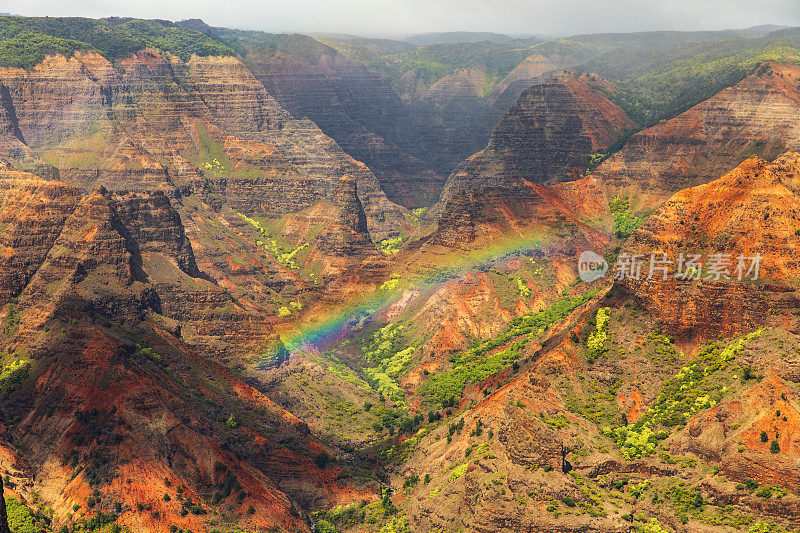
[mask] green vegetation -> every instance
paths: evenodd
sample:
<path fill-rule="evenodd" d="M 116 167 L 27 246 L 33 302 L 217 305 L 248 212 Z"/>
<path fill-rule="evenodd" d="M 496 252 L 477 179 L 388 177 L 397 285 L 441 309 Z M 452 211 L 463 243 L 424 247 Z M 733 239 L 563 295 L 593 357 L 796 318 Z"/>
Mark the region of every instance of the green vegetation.
<path fill-rule="evenodd" d="M 449 481 L 452 482 L 458 479 L 465 474 L 469 466 L 469 463 L 466 463 L 459 465 L 452 469 L 449 476 Z"/>
<path fill-rule="evenodd" d="M 156 353 L 153 348 L 145 346 L 141 344 L 137 344 L 136 349 L 137 347 L 136 356 L 149 359 L 155 362 L 160 362 L 164 359 L 160 354 Z"/>
<path fill-rule="evenodd" d="M 590 334 L 587 340 L 588 356 L 589 361 L 592 362 L 606 353 L 606 342 L 608 335 L 608 323 L 610 315 L 610 308 L 606 307 L 599 309 L 596 315 L 595 323 L 596 323 L 595 331 Z"/>
<path fill-rule="evenodd" d="M 723 33 L 685 34 L 674 32 L 651 32 L 644 34 L 585 35 L 539 42 L 517 40 L 506 43 L 466 43 L 434 45 L 405 50 L 336 42 L 327 43 L 339 52 L 381 74 L 392 83 L 411 77 L 427 88 L 444 77 L 471 68 L 484 74 L 482 96 L 488 95 L 492 89 L 526 58 L 539 55 L 546 57 L 574 57 L 585 73 L 597 73 L 613 82 L 613 89 L 607 89 L 601 84 L 595 84 L 599 90 L 608 92 L 607 96 L 621 107 L 632 120 L 644 128 L 675 116 L 742 79 L 763 62 L 770 60 L 792 62 L 800 61 L 800 43 L 795 32 L 786 29 L 758 38 L 747 38 Z M 619 149 L 621 142 L 589 160 L 589 169 L 607 155 Z M 291 52 L 299 45 L 282 43 L 284 50 Z M 319 58 L 321 45 L 317 44 L 312 54 Z"/>
<path fill-rule="evenodd" d="M 407 72 L 413 71 L 416 77 L 428 87 L 443 77 L 462 69 L 484 67 L 487 75 L 487 83 L 482 94 L 486 95 L 493 85 L 500 81 L 524 59 L 532 54 L 531 47 L 513 49 L 493 43 L 465 44 L 460 43 L 434 45 L 418 48 L 384 58 L 385 63 L 373 65 L 385 73 L 394 82 Z"/>
<path fill-rule="evenodd" d="M 651 521 L 636 529 L 642 533 L 669 533 L 670 530 L 663 528 L 660 523 L 656 519 L 652 519 Z"/>
<path fill-rule="evenodd" d="M 678 374 L 663 383 L 661 392 L 654 403 L 635 424 L 622 427 L 605 427 L 602 432 L 612 438 L 620 446 L 623 456 L 629 459 L 648 455 L 653 452 L 659 440 L 666 438 L 669 434 L 667 430 L 656 431 L 657 427 L 670 428 L 684 425 L 686 421 L 700 411 L 715 406 L 722 398 L 728 387 L 726 381 L 733 382 L 733 378 L 725 379 L 724 373 L 749 341 L 761 335 L 762 330 L 758 330 L 739 339 L 723 347 L 717 341 L 704 347 L 690 364 L 682 368 Z"/>
<path fill-rule="evenodd" d="M 235 475 L 231 471 L 226 471 L 225 476 L 212 497 L 212 504 L 217 505 L 226 500 L 234 492 L 238 493 L 243 490 L 241 485 Z M 165 497 L 169 497 L 166 493 Z M 169 501 L 166 498 L 165 501 Z"/>
<path fill-rule="evenodd" d="M 592 173 L 600 164 L 612 154 L 617 151 L 623 146 L 625 141 L 632 135 L 633 131 L 626 131 L 613 143 L 605 149 L 589 155 L 585 170 L 582 172 L 581 176 L 585 177 Z"/>
<path fill-rule="evenodd" d="M 561 39 L 557 39 L 543 43 L 533 40 L 516 40 L 505 43 L 482 42 L 478 43 L 454 43 L 429 45 L 392 53 L 384 53 L 348 43 L 329 43 L 339 52 L 381 74 L 393 83 L 402 77 L 411 75 L 425 86 L 429 87 L 442 78 L 466 69 L 474 69 L 485 74 L 481 96 L 485 97 L 501 81 L 526 58 L 540 54 L 547 56 L 553 54 L 561 54 L 585 57 L 586 47 L 578 42 Z"/>
<path fill-rule="evenodd" d="M 258 231 L 260 235 L 267 241 L 257 240 L 256 243 L 261 246 L 268 252 L 281 264 L 293 270 L 301 268 L 295 261 L 299 253 L 309 248 L 311 243 L 305 242 L 294 248 L 290 249 L 286 249 L 278 245 L 277 241 L 273 239 L 268 229 L 263 226 L 260 222 L 240 213 L 236 214 Z"/>
<path fill-rule="evenodd" d="M 408 525 L 407 519 L 404 517 L 392 517 L 386 525 L 381 528 L 379 533 L 410 533 L 410 529 Z"/>
<path fill-rule="evenodd" d="M 397 403 L 404 403 L 405 395 L 398 385 L 397 378 L 402 370 L 410 361 L 411 357 L 415 351 L 415 347 L 409 347 L 399 352 L 376 368 L 368 368 L 364 369 L 367 381 L 374 390 L 379 393 Z"/>
<path fill-rule="evenodd" d="M 643 347 L 653 363 L 658 367 L 670 367 L 675 365 L 681 356 L 674 343 L 674 338 L 663 334 L 657 331 L 653 331 L 648 334 L 645 340 L 645 346 Z"/>
<path fill-rule="evenodd" d="M 77 50 L 90 49 L 91 45 L 72 40 L 60 39 L 39 33 L 29 32 L 22 32 L 12 37 L 0 41 L 0 66 L 13 67 L 29 69 L 39 63 L 47 56 L 59 54 L 69 57 Z"/>
<path fill-rule="evenodd" d="M 379 502 L 368 503 L 364 500 L 360 503 L 354 503 L 344 506 L 338 506 L 329 511 L 315 511 L 312 516 L 317 521 L 314 531 L 322 533 L 334 532 L 346 530 L 362 525 L 373 525 L 383 524 L 378 531 L 382 533 L 410 533 L 407 519 L 392 503 L 387 491 Z"/>
<path fill-rule="evenodd" d="M 345 506 L 338 506 L 329 511 L 319 511 L 313 514 L 319 521 L 317 524 L 315 531 L 321 532 L 336 531 L 340 528 L 345 529 L 364 523 L 365 519 L 365 504 L 353 503 Z"/>
<path fill-rule="evenodd" d="M 310 243 L 304 242 L 297 247 L 284 253 L 278 254 L 277 258 L 280 263 L 287 266 L 292 269 L 295 270 L 299 268 L 297 264 L 294 261 L 295 258 L 300 251 L 304 250 L 310 246 Z"/>
<path fill-rule="evenodd" d="M 223 55 L 233 55 L 234 51 L 228 46 L 201 33 L 183 28 L 172 22 L 161 20 L 144 20 L 115 17 L 97 20 L 83 18 L 35 17 L 22 17 L 2 16 L 0 20 L 0 66 L 25 68 L 29 69 L 43 60 L 45 56 L 55 54 L 70 56 L 77 51 L 97 51 L 114 62 L 147 47 L 174 54 L 187 61 L 193 53 L 200 56 Z"/>
<path fill-rule="evenodd" d="M 399 250 L 402 243 L 403 239 L 402 237 L 398 237 L 394 238 L 390 238 L 384 239 L 380 242 L 380 251 L 385 255 L 391 255 L 396 254 Z"/>
<path fill-rule="evenodd" d="M 579 306 L 585 303 L 597 294 L 598 290 L 590 290 L 575 298 L 563 297 L 544 310 L 515 318 L 506 332 L 492 339 L 478 343 L 464 353 L 451 356 L 452 369 L 435 375 L 420 388 L 420 394 L 443 406 L 451 405 L 455 399 L 460 398 L 466 385 L 473 382 L 478 382 L 505 368 L 518 359 L 520 350 L 534 337 L 543 333 L 553 324 L 561 320 Z M 497 351 L 487 356 L 489 352 L 508 344 L 505 349 Z"/>
<path fill-rule="evenodd" d="M 680 114 L 694 105 L 713 96 L 721 90 L 736 83 L 752 72 L 760 64 L 766 61 L 775 61 L 797 63 L 800 59 L 800 46 L 776 34 L 758 39 L 731 39 L 712 43 L 706 42 L 678 48 L 673 53 L 664 55 L 633 76 L 619 81 L 613 94 L 609 95 L 634 121 L 646 127 Z"/>
<path fill-rule="evenodd" d="M 379 290 L 384 291 L 390 292 L 394 290 L 399 286 L 401 278 L 398 274 L 391 274 L 390 278 L 382 284 Z"/>
<path fill-rule="evenodd" d="M 627 196 L 615 196 L 609 203 L 610 212 L 614 218 L 614 232 L 616 236 L 622 239 L 627 239 L 635 230 L 639 228 L 645 219 L 631 213 L 629 209 L 629 200 Z"/>
<path fill-rule="evenodd" d="M 781 498 L 789 492 L 785 489 L 780 487 L 770 486 L 762 486 L 755 492 L 755 496 L 767 499 L 773 496 L 777 498 Z"/>
<path fill-rule="evenodd" d="M 620 416 L 619 406 L 617 402 L 617 396 L 619 381 L 608 386 L 596 379 L 591 379 L 583 388 L 583 394 L 579 396 L 573 388 L 564 383 L 560 384 L 559 389 L 565 399 L 567 408 L 572 412 L 590 420 L 601 427 L 619 422 Z M 540 416 L 543 420 L 550 425 L 548 420 Z"/>
<path fill-rule="evenodd" d="M 366 360 L 371 363 L 380 363 L 377 367 L 364 369 L 367 381 L 374 390 L 395 402 L 404 403 L 404 394 L 397 383 L 397 379 L 409 364 L 416 350 L 416 346 L 405 346 L 403 331 L 407 328 L 403 322 L 394 322 L 383 327 L 373 334 L 370 341 L 364 343 L 362 351 Z"/>
<path fill-rule="evenodd" d="M 28 360 L 19 359 L 3 367 L 0 371 L 0 395 L 4 395 L 12 391 L 20 383 L 27 378 L 32 364 Z"/>
<path fill-rule="evenodd" d="M 405 323 L 397 321 L 389 324 L 381 328 L 373 334 L 370 341 L 366 342 L 362 345 L 362 352 L 368 362 L 380 362 L 405 348 L 403 333 L 406 328 Z"/>
<path fill-rule="evenodd" d="M 338 529 L 329 521 L 325 519 L 320 519 L 316 524 L 314 528 L 314 533 L 338 533 Z"/>
<path fill-rule="evenodd" d="M 18 308 L 18 302 L 16 298 L 10 300 L 7 306 L 7 312 L 3 326 L 3 331 L 6 337 L 11 337 L 16 334 L 19 324 L 21 318 L 21 314 Z"/>
<path fill-rule="evenodd" d="M 50 530 L 50 521 L 42 512 L 34 512 L 15 498 L 11 497 L 6 499 L 7 515 L 10 528 L 14 533 L 37 533 Z"/>
<path fill-rule="evenodd" d="M 518 293 L 520 297 L 529 298 L 532 296 L 532 291 L 528 286 L 526 280 L 522 278 L 516 278 Z"/>
<path fill-rule="evenodd" d="M 772 521 L 768 522 L 764 521 L 757 521 L 750 526 L 748 530 L 749 533 L 781 533 L 786 532 L 786 530 Z"/>
<path fill-rule="evenodd" d="M 52 526 L 52 509 L 44 507 L 42 501 L 38 500 L 36 511 L 30 508 L 15 498 L 11 497 L 6 499 L 6 506 L 9 526 L 13 533 L 45 533 L 53 531 Z M 100 511 L 88 518 L 77 521 L 71 522 L 69 526 L 65 525 L 59 530 L 60 532 L 89 533 L 122 533 L 124 528 L 116 523 L 119 513 L 122 509 L 119 502 L 115 502 L 114 512 L 108 513 Z M 87 500 L 89 509 L 93 509 L 99 506 L 101 502 L 101 495 L 96 490 Z M 37 503 L 38 494 L 34 493 L 33 501 Z"/>

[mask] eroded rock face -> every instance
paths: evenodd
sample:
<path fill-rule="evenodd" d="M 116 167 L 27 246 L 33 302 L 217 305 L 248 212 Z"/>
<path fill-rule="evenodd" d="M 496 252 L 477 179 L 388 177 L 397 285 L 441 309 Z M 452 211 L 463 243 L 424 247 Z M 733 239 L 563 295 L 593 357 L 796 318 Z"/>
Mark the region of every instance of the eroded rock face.
<path fill-rule="evenodd" d="M 308 529 L 292 508 L 313 504 L 326 506 L 349 502 L 359 492 L 341 483 L 336 467 L 319 468 L 312 458 L 324 448 L 312 438 L 306 425 L 221 366 L 248 362 L 241 357 L 267 345 L 286 357 L 267 316 L 251 305 L 243 305 L 226 290 L 202 277 L 178 214 L 163 191 L 112 192 L 100 187 L 88 194 L 61 182 L 43 180 L 30 174 L 6 169 L 0 171 L 0 199 L 3 275 L 0 279 L 3 326 L 0 341 L 31 377 L 24 387 L 4 387 L 6 414 L 21 421 L 14 428 L 14 445 L 7 445 L 5 425 L 0 439 L 26 468 L 36 488 L 46 494 L 56 509 L 70 509 L 97 489 L 103 498 L 97 509 L 109 509 L 118 500 L 129 509 L 150 500 L 148 512 L 129 512 L 119 518 L 121 524 L 135 530 L 168 531 L 171 524 L 202 529 L 204 519 L 180 514 L 180 507 L 162 496 L 166 493 L 177 499 L 176 488 L 202 506 L 209 487 L 219 487 L 227 476 L 236 476 L 242 495 L 230 494 L 232 506 L 257 509 L 244 519 L 253 528 Z M 359 205 L 354 183 L 336 195 L 344 209 L 339 221 L 355 232 L 367 233 L 365 212 L 348 209 Z M 246 446 L 234 429 L 247 422 L 260 429 L 246 428 Z M 53 459 L 70 456 L 73 466 L 58 467 Z M 213 397 L 213 402 L 198 402 L 193 395 Z M 59 524 L 68 518 L 58 510 L 54 517 Z M 218 423 L 221 415 L 230 420 L 227 425 Z M 292 439 L 291 449 L 279 440 Z M 79 466 L 74 475 L 60 475 Z"/>
<path fill-rule="evenodd" d="M 357 192 L 357 183 L 354 178 L 346 176 L 341 178 L 330 200 L 323 200 L 311 207 L 289 217 L 281 232 L 286 239 L 298 239 L 310 246 L 309 253 L 303 262 L 307 265 L 316 265 L 322 289 L 326 292 L 325 300 L 340 291 L 349 292 L 362 283 L 372 283 L 388 275 L 388 263 L 371 239 L 368 230 L 366 216 Z"/>
<path fill-rule="evenodd" d="M 181 340 L 148 321 L 122 330 L 117 323 L 94 323 L 85 315 L 70 322 L 71 315 L 60 314 L 60 319 L 49 321 L 49 330 L 39 335 L 33 355 L 46 354 L 38 363 L 35 386 L 13 395 L 13 412 L 22 422 L 15 427 L 15 444 L 26 452 L 18 452 L 36 481 L 36 490 L 47 494 L 55 509 L 54 522 L 67 522 L 66 510 L 94 493 L 102 499 L 95 508 L 111 509 L 116 500 L 130 510 L 119 517 L 119 523 L 135 530 L 167 532 L 173 523 L 186 528 L 204 529 L 205 516 L 182 514 L 177 498 L 191 498 L 196 504 L 209 508 L 207 491 L 233 476 L 241 488 L 241 497 L 236 489 L 224 503 L 240 508 L 248 527 L 307 530 L 305 522 L 293 510 L 314 500 L 323 504 L 346 503 L 351 489 L 335 481 L 339 470 L 318 468 L 311 457 L 324 449 L 310 436 L 307 426 L 211 360 L 188 348 Z M 244 426 L 248 436 L 246 446 L 233 429 L 216 420 L 222 413 L 234 420 L 259 426 L 257 431 Z M 187 390 L 213 392 L 213 406 L 196 401 Z M 52 458 L 68 456 L 75 465 L 62 468 Z M 290 450 L 273 435 L 294 439 Z M 62 472 L 79 466 L 76 476 L 63 476 Z M 146 512 L 135 511 L 142 502 L 150 502 Z M 251 505 L 258 513 L 245 514 Z"/>
<path fill-rule="evenodd" d="M 526 59 L 507 75 L 505 79 L 492 89 L 486 98 L 484 105 L 484 117 L 482 121 L 489 130 L 516 104 L 521 94 L 534 85 L 545 81 L 551 73 L 568 68 L 577 67 L 577 61 L 556 57 L 549 59 L 537 54 Z M 492 132 L 488 130 L 487 135 Z"/>
<path fill-rule="evenodd" d="M 768 62 L 754 74 L 677 117 L 632 136 L 621 151 L 602 163 L 593 175 L 611 188 L 634 188 L 656 196 L 656 200 L 663 200 L 676 191 L 705 183 L 731 170 L 748 157 L 756 155 L 771 159 L 787 150 L 797 150 L 800 145 L 800 124 L 796 121 L 800 110 L 800 68 Z"/>
<path fill-rule="evenodd" d="M 4 304 L 11 302 L 19 315 L 19 331 L 24 341 L 38 334 L 48 321 L 55 319 L 92 317 L 118 321 L 139 321 L 150 313 L 161 316 L 172 329 L 183 329 L 184 340 L 223 358 L 246 352 L 276 339 L 267 317 L 244 309 L 223 289 L 205 279 L 199 269 L 179 216 L 164 192 L 112 193 L 101 187 L 87 195 L 64 183 L 45 181 L 28 174 L 6 171 L 0 177 L 3 190 L 2 211 L 5 220 L 2 234 L 4 270 L 0 283 Z"/>
<path fill-rule="evenodd" d="M 284 184 L 276 180 L 269 180 L 260 186 L 256 197 L 273 198 L 276 205 L 299 198 L 297 204 L 283 206 L 275 212 L 284 213 L 298 210 L 334 193 L 337 184 L 335 177 L 347 174 L 354 177 L 359 185 L 359 194 L 367 212 L 371 229 L 378 232 L 385 231 L 385 224 L 401 219 L 401 209 L 387 200 L 377 180 L 368 167 L 346 154 L 334 140 L 323 133 L 315 123 L 307 119 L 294 120 L 264 88 L 260 81 L 253 76 L 241 62 L 231 57 L 209 58 L 194 58 L 188 63 L 191 73 L 190 82 L 196 85 L 213 113 L 212 122 L 231 135 L 224 139 L 227 154 L 272 175 L 276 167 L 286 169 L 277 175 L 293 174 Z M 286 186 L 292 187 L 299 182 L 293 191 L 280 191 Z M 273 154 L 277 150 L 283 161 Z M 244 198 L 254 196 L 247 193 Z"/>
<path fill-rule="evenodd" d="M 585 164 L 586 155 L 610 145 L 625 129 L 633 126 L 622 110 L 602 96 L 592 84 L 591 75 L 579 77 L 568 74 L 563 74 L 546 83 L 538 84 L 523 92 L 516 104 L 495 127 L 487 151 L 501 162 L 499 177 L 503 179 L 523 178 L 535 183 L 541 183 L 555 178 L 560 181 L 568 179 L 573 169 L 581 169 Z"/>
<path fill-rule="evenodd" d="M 5 304 L 18 295 L 38 269 L 61 232 L 64 223 L 74 210 L 81 198 L 80 192 L 75 189 L 56 182 L 46 182 L 31 174 L 16 172 L 4 171 L 0 180 L 0 210 L 3 230 L 0 236 L 2 243 L 2 255 L 0 273 L 0 304 Z"/>
<path fill-rule="evenodd" d="M 174 261 L 181 271 L 190 276 L 199 278 L 201 274 L 197 266 L 192 248 L 187 238 L 179 215 L 171 205 L 168 197 L 159 191 L 154 193 L 120 193 L 112 196 L 112 208 L 119 221 L 118 230 L 128 239 L 139 253 L 160 253 Z"/>
<path fill-rule="evenodd" d="M 484 88 L 488 78 L 484 67 L 476 67 L 459 70 L 438 80 L 412 103 L 420 134 L 430 146 L 438 148 L 429 155 L 438 171 L 448 174 L 465 157 L 485 146 L 493 123 L 483 124 Z"/>
<path fill-rule="evenodd" d="M 373 248 L 368 234 L 366 216 L 357 194 L 357 182 L 351 178 L 341 178 L 332 199 L 334 209 L 331 215 L 333 220 L 320 237 L 320 247 L 329 251 L 334 254 L 343 256 L 351 254 L 361 247 L 366 245 Z"/>
<path fill-rule="evenodd" d="M 543 225 L 557 226 L 569 219 L 577 220 L 576 213 L 561 197 L 559 189 L 544 185 L 547 181 L 570 179 L 587 164 L 589 154 L 609 145 L 627 128 L 633 126 L 622 111 L 604 97 L 591 84 L 603 82 L 568 74 L 562 74 L 545 83 L 533 86 L 522 95 L 517 103 L 496 126 L 487 148 L 461 163 L 449 178 L 441 199 L 432 212 L 439 219 L 437 239 L 445 242 L 469 242 L 475 239 L 482 226 L 520 228 L 533 221 L 541 221 Z M 574 189 L 600 194 L 596 189 L 575 185 Z M 548 220 L 549 214 L 556 214 L 560 220 Z"/>
<path fill-rule="evenodd" d="M 631 294 L 669 329 L 680 335 L 704 339 L 737 334 L 767 325 L 782 325 L 792 330 L 797 328 L 800 302 L 795 291 L 800 264 L 798 257 L 800 242 L 796 234 L 796 221 L 800 215 L 800 154 L 790 151 L 771 163 L 758 158 L 750 158 L 728 174 L 708 184 L 684 190 L 672 197 L 633 234 L 623 250 L 622 254 L 643 254 L 649 262 L 650 253 L 665 254 L 675 262 L 679 253 L 705 254 L 701 280 L 682 280 L 669 275 L 665 281 L 660 270 L 649 280 L 646 264 L 641 280 L 628 277 L 617 282 L 618 287 Z M 720 278 L 708 271 L 711 265 L 709 255 L 716 253 L 728 254 L 731 260 L 725 268 L 730 279 Z M 747 274 L 756 253 L 762 257 L 758 281 L 752 281 L 753 273 Z M 739 255 L 746 257 L 743 281 L 739 281 L 736 271 Z"/>
<path fill-rule="evenodd" d="M 286 39 L 303 42 L 294 44 L 286 43 L 286 51 L 281 45 L 268 44 L 264 35 L 265 46 L 249 46 L 244 62 L 266 89 L 297 119 L 308 117 L 349 154 L 368 165 L 378 178 L 381 187 L 392 201 L 411 207 L 431 204 L 440 191 L 445 177 L 436 173 L 431 165 L 419 158 L 429 154 L 417 137 L 410 110 L 398 97 L 386 81 L 363 66 L 351 61 L 331 48 L 306 36 L 291 36 Z M 305 54 L 294 54 L 298 45 L 304 48 Z"/>
<path fill-rule="evenodd" d="M 259 197 L 262 205 L 250 206 L 277 213 L 293 212 L 332 194 L 338 178 L 346 173 L 356 178 L 371 230 L 382 233 L 402 219 L 402 209 L 387 200 L 375 177 L 365 165 L 354 160 L 309 120 L 294 120 L 236 58 L 225 57 L 193 58 L 186 63 L 173 56 L 166 58 L 151 50 L 143 50 L 115 67 L 96 53 L 79 53 L 69 59 L 59 56 L 50 58 L 29 72 L 19 69 L 0 69 L 4 97 L 6 148 L 12 151 L 16 142 L 22 142 L 55 169 L 60 178 L 89 190 L 100 184 L 112 190 L 163 189 L 173 197 L 199 190 L 222 193 L 222 199 L 235 203 Z M 212 162 L 227 153 L 232 159 L 228 162 Z M 238 179 L 246 180 L 241 187 L 231 183 Z M 8 117 L 16 117 L 13 125 Z"/>

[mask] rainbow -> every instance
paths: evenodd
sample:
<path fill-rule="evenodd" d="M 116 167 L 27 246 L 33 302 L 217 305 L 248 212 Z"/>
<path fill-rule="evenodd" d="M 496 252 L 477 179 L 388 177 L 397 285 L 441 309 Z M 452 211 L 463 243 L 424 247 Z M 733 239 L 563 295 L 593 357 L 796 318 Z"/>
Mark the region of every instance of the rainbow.
<path fill-rule="evenodd" d="M 461 278 L 471 270 L 484 266 L 496 265 L 514 255 L 542 249 L 547 240 L 543 234 L 507 237 L 491 245 L 467 253 L 455 251 L 443 257 L 442 263 L 426 272 L 402 279 L 393 276 L 390 280 L 374 290 L 334 308 L 326 310 L 323 314 L 303 323 L 295 325 L 294 329 L 281 332 L 281 340 L 288 351 L 323 349 L 341 339 L 357 325 L 373 319 L 401 298 L 404 292 L 410 288 L 422 292 L 435 289 L 455 279 Z M 395 270 L 405 270 L 408 265 L 403 263 L 401 254 Z M 392 279 L 398 280 L 394 286 L 390 283 Z"/>

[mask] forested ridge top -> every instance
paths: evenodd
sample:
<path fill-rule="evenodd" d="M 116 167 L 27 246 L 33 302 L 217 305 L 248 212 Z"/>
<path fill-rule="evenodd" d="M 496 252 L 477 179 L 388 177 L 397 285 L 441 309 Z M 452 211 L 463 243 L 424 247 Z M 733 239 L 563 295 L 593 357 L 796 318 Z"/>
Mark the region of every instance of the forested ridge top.
<path fill-rule="evenodd" d="M 193 54 L 203 56 L 236 54 L 231 47 L 200 32 L 185 28 L 169 21 L 111 17 L 104 19 L 94 19 L 74 17 L 28 17 L 2 16 L 0 20 L 0 65 L 7 67 L 31 68 L 43 60 L 45 56 L 59 54 L 69 56 L 78 51 L 95 50 L 112 61 L 126 57 L 142 49 L 150 47 L 188 59 Z"/>
<path fill-rule="evenodd" d="M 411 73 L 429 87 L 444 77 L 465 69 L 485 69 L 488 80 L 484 96 L 527 58 L 540 55 L 559 64 L 571 63 L 576 71 L 599 74 L 613 83 L 616 88 L 610 98 L 623 108 L 629 116 L 642 125 L 651 125 L 680 113 L 744 78 L 762 63 L 769 61 L 800 62 L 800 28 L 762 29 L 688 32 L 666 31 L 627 33 L 586 34 L 553 39 L 541 42 L 535 39 L 517 39 L 502 43 L 492 42 L 435 44 L 397 53 L 381 54 L 376 49 L 349 42 L 327 42 L 342 53 L 394 82 Z"/>
<path fill-rule="evenodd" d="M 689 32 L 667 31 L 578 35 L 542 41 L 536 38 L 494 41 L 439 43 L 404 49 L 352 36 L 316 38 L 300 34 L 278 34 L 213 27 L 198 19 L 177 22 L 115 17 L 96 19 L 76 17 L 35 17 L 1 16 L 0 21 L 0 66 L 30 69 L 49 55 L 71 55 L 76 51 L 96 51 L 112 61 L 122 59 L 144 48 L 152 48 L 187 59 L 192 55 L 205 56 L 219 55 L 244 56 L 250 50 L 264 48 L 272 53 L 280 52 L 307 63 L 316 64 L 321 57 L 340 54 L 378 74 L 392 85 L 410 74 L 427 88 L 458 71 L 477 69 L 485 72 L 484 97 L 527 58 L 539 56 L 562 63 L 571 63 L 578 72 L 596 72 L 616 86 L 609 97 L 640 125 L 647 126 L 672 117 L 740 80 L 765 61 L 800 62 L 800 29 L 794 28 Z"/>

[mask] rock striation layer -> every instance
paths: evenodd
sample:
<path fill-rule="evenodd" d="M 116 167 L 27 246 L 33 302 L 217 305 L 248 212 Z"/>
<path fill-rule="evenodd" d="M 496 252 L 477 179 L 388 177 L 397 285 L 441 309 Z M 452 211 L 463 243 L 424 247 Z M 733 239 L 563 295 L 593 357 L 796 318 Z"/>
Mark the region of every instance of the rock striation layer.
<path fill-rule="evenodd" d="M 411 207 L 431 204 L 443 186 L 444 176 L 437 174 L 429 164 L 420 159 L 426 151 L 417 138 L 409 109 L 399 98 L 385 80 L 331 48 L 309 37 L 298 35 L 277 37 L 253 32 L 232 32 L 232 39 L 241 39 L 246 50 L 243 62 L 272 96 L 297 119 L 309 118 L 349 154 L 368 165 L 380 182 L 381 187 L 392 201 Z"/>
<path fill-rule="evenodd" d="M 544 204 L 552 201 L 563 206 L 562 212 L 569 218 L 571 208 L 562 200 L 557 200 L 559 191 L 545 185 L 547 181 L 572 179 L 587 166 L 589 154 L 607 146 L 632 125 L 622 110 L 606 99 L 595 85 L 604 82 L 585 76 L 563 73 L 547 82 L 533 86 L 522 94 L 517 103 L 495 127 L 488 146 L 459 165 L 450 177 L 440 200 L 431 215 L 439 217 L 437 239 L 447 242 L 463 231 L 462 240 L 468 242 L 475 238 L 475 229 L 483 225 L 499 225 L 521 226 L 540 213 Z"/>
<path fill-rule="evenodd" d="M 365 165 L 354 160 L 309 120 L 294 120 L 266 91 L 241 62 L 231 57 L 194 57 L 185 63 L 175 56 L 165 57 L 152 50 L 144 50 L 114 66 L 97 53 L 79 53 L 68 59 L 60 55 L 48 58 L 29 72 L 19 69 L 0 69 L 5 115 L 16 119 L 4 128 L 3 148 L 12 153 L 18 141 L 37 153 L 38 165 L 47 164 L 57 177 L 90 190 L 100 184 L 112 190 L 164 189 L 174 197 L 194 191 L 224 191 L 223 200 L 237 202 L 237 192 L 245 198 L 262 198 L 262 210 L 284 214 L 308 206 L 333 193 L 338 177 L 346 173 L 356 177 L 371 229 L 382 234 L 402 220 L 401 209 L 387 200 L 375 177 Z M 246 187 L 230 187 L 232 180 L 246 179 Z M 306 194 L 292 195 L 290 190 L 307 190 Z"/>
<path fill-rule="evenodd" d="M 731 170 L 750 156 L 755 155 L 772 159 L 785 151 L 800 149 L 800 126 L 796 119 L 800 111 L 800 67 L 775 63 L 765 63 L 750 76 L 676 117 L 632 136 L 621 150 L 601 164 L 592 175 L 609 187 L 645 191 L 661 200 L 682 189 L 699 185 Z"/>
<path fill-rule="evenodd" d="M 800 153 L 788 152 L 771 163 L 758 158 L 750 158 L 726 175 L 710 183 L 682 191 L 668 200 L 631 237 L 621 252 L 625 257 L 640 254 L 649 261 L 650 253 L 667 254 L 668 260 L 677 261 L 679 254 L 702 254 L 702 268 L 695 269 L 692 279 L 684 280 L 672 275 L 679 266 L 676 262 L 666 280 L 660 270 L 649 280 L 646 271 L 640 280 L 629 276 L 616 282 L 616 286 L 630 294 L 669 330 L 678 336 L 702 340 L 738 334 L 768 325 L 782 325 L 794 331 L 799 326 L 800 302 L 796 290 L 797 277 L 800 272 L 800 244 L 796 231 L 796 221 L 800 215 Z M 712 254 L 727 254 L 729 260 L 715 271 Z M 739 255 L 744 257 L 744 270 L 739 281 Z M 761 258 L 758 269 L 750 271 L 756 254 Z"/>

